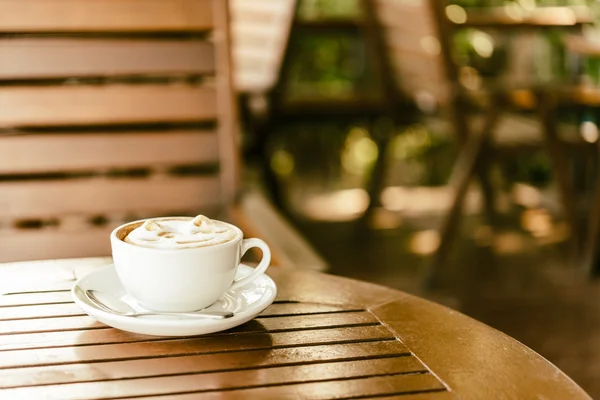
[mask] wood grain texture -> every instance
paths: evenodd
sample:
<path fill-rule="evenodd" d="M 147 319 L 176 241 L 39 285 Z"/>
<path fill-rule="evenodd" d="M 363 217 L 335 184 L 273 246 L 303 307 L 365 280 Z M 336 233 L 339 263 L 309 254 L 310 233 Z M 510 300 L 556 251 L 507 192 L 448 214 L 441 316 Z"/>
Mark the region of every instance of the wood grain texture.
<path fill-rule="evenodd" d="M 373 396 L 378 396 L 382 394 L 393 394 L 397 396 L 421 392 L 429 392 L 429 399 L 436 400 L 435 394 L 444 389 L 432 374 L 413 374 L 409 375 L 395 375 L 383 377 L 376 377 L 317 382 L 301 383 L 282 386 L 252 388 L 243 390 L 233 390 L 226 393 L 226 399 L 268 398 L 273 399 L 297 399 L 300 394 L 304 399 L 322 400 L 336 398 L 357 398 Z M 164 399 L 185 400 L 198 399 L 198 393 L 189 394 L 145 397 L 149 399 Z M 202 399 L 223 399 L 223 393 L 214 392 L 202 393 Z"/>
<path fill-rule="evenodd" d="M 125 334 L 121 331 L 112 329 L 94 329 L 87 332 L 80 330 L 73 330 L 65 331 L 58 327 L 58 331 L 38 332 L 34 337 L 27 332 L 22 334 L 12 333 L 3 338 L 0 344 L 0 351 L 33 348 L 41 348 L 61 346 L 80 346 L 92 344 L 102 344 L 114 342 L 124 343 L 155 340 L 142 335 Z M 241 328 L 232 332 L 248 334 L 252 333 L 281 332 L 344 327 L 372 326 L 378 324 L 377 320 L 369 313 L 346 313 L 334 315 L 322 315 L 259 319 L 254 323 L 248 324 Z M 90 327 L 89 320 L 83 316 L 77 318 Z M 17 318 L 7 322 L 24 321 Z M 51 325 L 55 318 L 48 318 Z M 77 310 L 73 315 L 77 315 L 81 312 Z M 97 327 L 93 323 L 91 327 Z"/>
<path fill-rule="evenodd" d="M 57 132 L 38 135 L 20 135 L 1 138 L 0 155 L 0 174 L 63 172 L 72 172 L 98 170 L 105 170 L 113 168 L 160 167 L 172 165 L 201 164 L 218 163 L 217 136 L 214 131 L 190 130 L 166 130 L 156 132 L 142 131 L 131 133 L 92 133 L 70 134 Z"/>
<path fill-rule="evenodd" d="M 3 351 L 0 361 L 0 368 L 10 368 L 41 365 L 55 365 L 82 362 L 127 360 L 140 358 L 169 357 L 220 352 L 229 352 L 310 345 L 351 343 L 362 341 L 394 340 L 394 336 L 383 326 L 359 326 L 330 329 L 321 329 L 301 331 L 266 333 L 252 333 L 241 335 L 224 335 L 216 337 L 200 337 L 188 339 L 163 339 L 152 338 L 142 335 L 136 335 L 121 331 L 106 332 L 93 330 L 88 332 L 102 336 L 98 339 L 102 344 L 76 346 L 77 337 L 73 336 L 68 340 L 57 342 L 55 347 Z"/>
<path fill-rule="evenodd" d="M 91 255 L 99 256 L 107 256 L 111 254 L 110 244 L 106 239 L 115 226 L 95 227 L 85 226 L 85 230 L 70 229 L 64 230 L 54 228 L 23 230 L 10 229 L 0 231 L 0 262 L 13 262 L 18 261 L 51 259 L 59 257 L 75 258 L 80 257 L 87 257 Z M 61 283 L 62 287 L 69 286 L 69 283 Z"/>
<path fill-rule="evenodd" d="M 0 326 L 0 335 L 5 335 L 28 334 L 36 333 L 72 331 L 77 330 L 79 331 L 91 329 L 108 329 L 105 325 L 86 315 L 76 314 L 74 315 L 61 317 L 3 320 Z"/>
<path fill-rule="evenodd" d="M 0 126 L 6 127 L 25 126 L 40 126 L 149 123 L 166 122 L 189 122 L 216 119 L 217 115 L 216 98 L 215 90 L 209 87 L 165 85 L 109 85 L 105 86 L 14 87 L 5 87 L 0 90 Z"/>
<path fill-rule="evenodd" d="M 0 197 L 7 205 L 0 212 L 0 218 L 14 218 L 59 217 L 65 215 L 105 215 L 117 212 L 132 213 L 139 215 L 156 215 L 175 210 L 202 210 L 219 203 L 220 183 L 217 177 L 181 177 L 167 176 L 163 178 L 150 179 L 146 178 L 111 178 L 99 177 L 58 180 L 14 182 L 0 182 Z"/>
<path fill-rule="evenodd" d="M 58 331 L 95 329 L 99 327 L 109 328 L 101 324 L 93 323 L 93 319 L 82 314 L 78 307 L 74 306 L 69 291 L 45 293 L 49 295 L 58 294 L 65 296 L 56 297 L 57 301 L 16 306 L 8 302 L 13 297 L 40 297 L 35 294 L 1 296 L 0 300 L 9 299 L 0 308 L 5 312 L 0 315 L 2 322 L 0 326 L 0 334 L 8 334 L 49 332 Z M 259 321 L 244 325 L 243 332 L 283 331 L 287 330 L 308 329 L 319 327 L 327 327 L 374 324 L 378 321 L 368 313 L 357 311 L 346 311 L 337 307 L 318 304 L 304 303 L 287 303 L 279 304 L 275 303 L 257 317 Z M 7 342 L 19 339 L 11 338 Z M 241 332 L 240 328 L 233 332 Z M 25 339 L 28 344 L 33 342 Z"/>
<path fill-rule="evenodd" d="M 0 362 L 0 397 L 107 398 L 142 396 L 159 399 L 223 398 L 309 398 L 389 397 L 413 399 L 496 398 L 499 393 L 508 398 L 589 399 L 572 381 L 544 359 L 516 341 L 480 323 L 444 307 L 386 288 L 314 272 L 272 267 L 270 274 L 278 285 L 278 299 L 271 312 L 231 331 L 191 338 L 161 338 L 132 334 L 109 328 L 99 328 L 83 316 L 57 317 L 72 311 L 51 288 L 59 288 L 108 261 L 102 259 L 0 264 L 0 293 L 15 293 L 2 296 L 24 302 L 22 307 L 5 300 L 0 310 L 4 319 L 32 316 L 55 307 L 55 320 L 77 319 L 83 328 L 72 325 L 46 332 L 33 332 L 1 335 Z M 308 296 L 312 305 L 300 313 L 292 314 L 306 306 L 302 303 Z M 367 308 L 371 311 L 351 311 L 353 307 Z M 46 293 L 27 293 L 36 287 Z M 44 299 L 60 301 L 43 303 Z M 28 303 L 28 296 L 37 300 Z M 39 321 L 34 318 L 19 321 Z M 32 279 L 33 270 L 39 273 Z"/>
<path fill-rule="evenodd" d="M 76 0 L 1 0 L 0 5 L 0 32 L 145 32 L 168 31 L 203 31 L 213 27 L 213 22 L 211 10 L 211 0 L 174 0 L 170 1 L 156 0 L 118 0 L 114 1 L 94 0 L 88 0 L 83 3 Z"/>
<path fill-rule="evenodd" d="M 84 5 L 74 0 L 51 0 L 22 2 L 2 0 L 0 4 L 0 32 L 16 33 L 0 38 L 0 79 L 7 84 L 0 88 L 0 128 L 12 131 L 0 138 L 5 170 L 0 165 L 0 226 L 0 261 L 110 254 L 104 235 L 125 215 L 144 217 L 178 214 L 210 213 L 215 210 L 232 206 L 237 196 L 238 132 L 231 88 L 228 31 L 227 2 L 212 0 L 177 0 L 169 1 L 139 0 L 89 1 Z M 142 173 L 160 171 L 151 179 L 113 179 L 105 173 L 128 168 L 140 168 Z M 215 177 L 204 179 L 199 172 L 194 178 L 169 177 L 170 168 L 191 165 Z M 215 125 L 212 137 L 202 135 L 201 130 L 149 132 L 160 127 Z M 109 227 L 92 228 L 84 235 L 86 220 L 110 219 Z M 38 221 L 49 222 L 54 228 L 33 230 Z M 74 171 L 101 178 L 72 179 Z M 47 175 L 42 177 L 25 175 L 38 172 Z"/>
<path fill-rule="evenodd" d="M 415 394 L 408 394 L 402 395 L 401 400 L 446 400 L 455 399 L 459 398 L 452 392 L 444 391 L 440 391 L 438 392 L 430 392 Z M 390 396 L 382 396 L 372 397 L 373 399 L 382 400 L 397 400 L 400 398 L 396 395 Z"/>
<path fill-rule="evenodd" d="M 82 364 L 52 365 L 48 366 L 5 369 L 0 369 L 0 387 L 4 388 L 37 385 L 83 382 L 101 380 L 109 381 L 137 377 L 144 377 L 208 373 L 222 371 L 230 371 L 305 364 L 310 365 L 335 361 L 352 361 L 364 359 L 378 359 L 395 357 L 398 363 L 403 365 L 406 371 L 422 371 L 423 365 L 406 352 L 406 348 L 398 341 L 382 341 L 357 343 L 316 345 L 293 348 L 292 352 L 289 348 L 256 350 L 228 353 L 191 355 L 169 358 L 158 358 L 138 360 L 129 360 Z"/>
<path fill-rule="evenodd" d="M 424 300 L 411 297 L 389 303 L 373 309 L 374 314 L 383 320 L 416 355 L 450 387 L 457 391 L 463 399 L 495 398 L 500 392 L 506 398 L 591 399 L 572 380 L 538 354 L 508 336 L 457 312 Z M 419 326 L 405 323 L 417 319 L 424 322 Z M 443 348 L 443 353 L 437 350 Z"/>
<path fill-rule="evenodd" d="M 211 73 L 215 71 L 214 48 L 210 42 L 195 40 L 132 40 L 69 38 L 59 38 L 39 39 L 38 38 L 0 40 L 0 80 L 19 79 L 36 79 L 138 75 L 199 74 Z"/>
<path fill-rule="evenodd" d="M 323 381 L 358 378 L 373 376 L 395 375 L 396 379 L 402 380 L 403 390 L 423 390 L 440 388 L 440 384 L 431 376 L 409 373 L 420 372 L 418 368 L 408 368 L 405 362 L 406 358 L 389 358 L 383 359 L 353 361 L 283 367 L 275 367 L 267 369 L 258 369 L 148 378 L 120 381 L 111 381 L 56 385 L 41 388 L 37 387 L 8 390 L 2 395 L 11 396 L 34 397 L 43 393 L 45 399 L 88 399 L 91 391 L 95 397 L 104 398 L 116 395 L 120 397 L 168 394 L 176 392 L 208 392 L 253 387 L 265 387 L 285 384 L 286 387 L 309 381 Z"/>
<path fill-rule="evenodd" d="M 7 295 L 0 296 L 0 307 L 46 304 L 71 303 L 73 302 L 70 292 L 71 291 L 66 290 L 60 291 L 36 293 L 27 293 Z"/>

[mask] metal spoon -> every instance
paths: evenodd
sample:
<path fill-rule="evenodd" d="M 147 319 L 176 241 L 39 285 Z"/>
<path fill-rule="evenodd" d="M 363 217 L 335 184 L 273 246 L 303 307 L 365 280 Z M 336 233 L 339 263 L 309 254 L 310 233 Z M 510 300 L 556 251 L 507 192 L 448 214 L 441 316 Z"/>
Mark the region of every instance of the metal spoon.
<path fill-rule="evenodd" d="M 231 312 L 210 311 L 188 312 L 137 312 L 128 304 L 113 295 L 95 290 L 85 290 L 86 297 L 96 306 L 102 310 L 108 312 L 113 313 L 118 315 L 135 317 L 144 316 L 175 316 L 191 318 L 227 319 L 235 315 Z"/>

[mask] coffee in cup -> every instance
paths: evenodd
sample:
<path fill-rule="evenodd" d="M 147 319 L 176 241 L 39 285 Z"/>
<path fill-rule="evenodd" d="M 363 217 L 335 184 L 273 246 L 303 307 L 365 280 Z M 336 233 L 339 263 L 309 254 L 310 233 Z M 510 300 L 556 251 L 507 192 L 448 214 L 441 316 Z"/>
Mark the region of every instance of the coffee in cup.
<path fill-rule="evenodd" d="M 146 220 L 142 225 L 135 228 L 125 236 L 124 241 L 131 244 L 150 248 L 163 249 L 181 249 L 210 246 L 220 244 L 234 239 L 237 233 L 236 229 L 225 223 L 219 221 L 211 220 L 203 215 L 199 215 L 194 218 L 176 217 L 153 219 Z"/>
<path fill-rule="evenodd" d="M 186 312 L 198 310 L 209 306 L 221 297 L 226 291 L 239 289 L 265 272 L 269 265 L 271 257 L 269 247 L 264 241 L 255 238 L 243 239 L 243 233 L 238 227 L 200 215 L 195 217 L 164 217 L 131 222 L 118 227 L 110 235 L 113 258 L 117 274 L 126 291 L 137 300 L 141 306 L 150 310 L 168 312 Z M 235 274 L 241 259 L 245 252 L 254 247 L 260 248 L 263 254 L 262 259 L 253 272 L 234 281 Z"/>

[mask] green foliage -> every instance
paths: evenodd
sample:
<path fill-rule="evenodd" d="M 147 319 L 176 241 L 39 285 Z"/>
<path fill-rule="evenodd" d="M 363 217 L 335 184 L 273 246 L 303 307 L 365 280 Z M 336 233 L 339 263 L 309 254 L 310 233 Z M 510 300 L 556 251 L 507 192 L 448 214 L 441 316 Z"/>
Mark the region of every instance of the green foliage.
<path fill-rule="evenodd" d="M 348 37 L 341 35 L 320 35 L 316 33 L 306 33 L 297 37 L 291 44 L 294 51 L 290 60 L 290 72 L 288 90 L 291 96 L 304 97 L 313 97 L 317 95 L 327 97 L 344 97 L 354 94 L 357 89 L 356 84 L 361 78 L 365 60 L 360 55 L 360 43 L 358 38 Z"/>
<path fill-rule="evenodd" d="M 360 0 L 300 0 L 298 11 L 298 16 L 302 19 L 336 18 L 354 18 L 358 17 L 361 11 L 360 8 Z"/>

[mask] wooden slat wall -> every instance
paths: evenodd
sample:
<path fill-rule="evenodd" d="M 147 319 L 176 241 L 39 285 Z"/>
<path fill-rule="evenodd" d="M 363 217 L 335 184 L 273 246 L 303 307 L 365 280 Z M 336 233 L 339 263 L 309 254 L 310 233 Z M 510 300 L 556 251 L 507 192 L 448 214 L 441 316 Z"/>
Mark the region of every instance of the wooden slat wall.
<path fill-rule="evenodd" d="M 164 130 L 159 132 L 144 131 L 121 133 L 104 132 L 100 133 L 76 134 L 53 132 L 42 135 L 17 135 L 0 138 L 0 175 L 20 173 L 33 173 L 102 170 L 114 168 L 126 169 L 152 165 L 157 166 L 196 164 L 215 164 L 219 162 L 217 136 L 213 130 Z"/>
<path fill-rule="evenodd" d="M 72 77 L 72 76 L 85 77 L 132 75 L 198 74 L 213 73 L 215 64 L 213 47 L 209 42 L 198 40 L 165 40 L 131 39 L 127 40 L 86 38 L 68 39 L 52 38 L 0 39 L 0 80 L 13 79 L 42 79 Z"/>
<path fill-rule="evenodd" d="M 113 213 L 126 213 L 135 214 L 141 212 L 159 215 L 171 211 L 205 208 L 219 203 L 219 180 L 215 177 L 169 177 L 152 179 L 144 178 L 99 178 L 66 179 L 43 181 L 5 182 L 0 185 L 0 204 L 4 204 L 0 212 L 0 218 L 58 218 L 65 215 L 105 215 Z"/>
<path fill-rule="evenodd" d="M 1 0 L 0 5 L 0 32 L 100 32 L 160 32 L 203 31 L 213 28 L 212 0 L 110 0 L 87 0 L 83 2 L 78 0 Z"/>
<path fill-rule="evenodd" d="M 417 95 L 424 93 L 429 93 L 439 102 L 445 102 L 445 82 L 442 68 L 443 64 L 439 52 L 439 44 L 433 18 L 430 14 L 426 1 L 374 0 L 379 21 L 383 28 L 389 52 L 402 90 L 406 93 Z"/>
<path fill-rule="evenodd" d="M 0 37 L 0 261 L 103 255 L 110 254 L 107 234 L 119 220 L 175 213 L 186 214 L 213 211 L 233 200 L 237 183 L 235 123 L 229 66 L 227 2 L 220 0 L 91 0 L 84 2 L 73 0 L 0 1 L 0 33 L 10 33 Z M 90 226 L 91 219 L 109 221 L 103 226 Z"/>
<path fill-rule="evenodd" d="M 236 89 L 241 92 L 264 92 L 271 88 L 277 78 L 295 11 L 296 0 L 231 0 L 230 5 L 232 22 L 231 23 L 235 85 Z"/>
<path fill-rule="evenodd" d="M 70 229 L 63 227 L 57 228 L 9 230 L 0 231 L 0 260 L 38 260 L 110 255 L 110 244 L 107 239 L 111 231 L 118 225 L 114 223 L 103 227 L 76 226 Z"/>
<path fill-rule="evenodd" d="M 142 123 L 191 122 L 216 119 L 216 91 L 209 87 L 150 85 L 120 85 L 103 86 L 71 85 L 44 87 L 16 87 L 0 88 L 0 127 L 27 127 L 81 125 L 128 124 Z"/>

